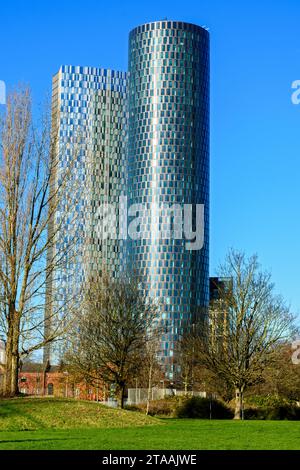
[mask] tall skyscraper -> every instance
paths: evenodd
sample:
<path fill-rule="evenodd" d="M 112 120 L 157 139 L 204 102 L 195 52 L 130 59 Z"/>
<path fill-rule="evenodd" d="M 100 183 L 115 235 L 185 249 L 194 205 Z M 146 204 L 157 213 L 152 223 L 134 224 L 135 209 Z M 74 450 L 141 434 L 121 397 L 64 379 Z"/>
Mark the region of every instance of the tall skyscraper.
<path fill-rule="evenodd" d="M 176 362 L 174 358 L 175 344 L 186 325 L 198 320 L 204 315 L 209 301 L 209 280 L 208 276 L 209 262 L 209 34 L 205 29 L 192 24 L 173 21 L 158 21 L 139 26 L 132 30 L 129 37 L 129 92 L 128 188 L 129 205 L 136 204 L 144 205 L 147 209 L 142 213 L 140 230 L 142 238 L 130 241 L 130 253 L 132 263 L 143 282 L 143 287 L 148 295 L 161 301 L 160 318 L 165 332 L 162 337 L 162 361 L 171 380 L 176 377 Z M 148 208 L 163 204 L 168 205 L 204 204 L 204 244 L 202 250 L 187 250 L 186 240 L 159 236 L 164 226 L 164 213 L 150 214 Z"/>
<path fill-rule="evenodd" d="M 71 66 L 64 65 L 53 78 L 52 99 L 52 132 L 55 143 L 54 153 L 57 163 L 52 186 L 54 192 L 66 167 L 71 168 L 73 184 L 69 184 L 49 227 L 50 234 L 55 232 L 55 251 L 66 255 L 66 262 L 61 270 L 49 279 L 47 287 L 48 296 L 52 298 L 51 302 L 62 303 L 61 316 L 67 315 L 68 303 L 80 290 L 81 285 L 92 273 L 99 272 L 104 266 L 115 276 L 124 265 L 125 249 L 123 240 L 113 239 L 104 236 L 101 221 L 104 204 L 117 204 L 121 195 L 126 193 L 127 106 L 127 73 L 91 67 Z M 52 315 L 53 305 L 46 312 L 46 331 L 53 327 Z M 50 347 L 43 352 L 45 361 L 50 358 Z M 52 259 L 56 253 L 48 253 Z"/>
<path fill-rule="evenodd" d="M 78 232 L 76 263 L 72 260 L 55 282 L 61 292 L 62 302 L 74 285 L 79 286 L 91 272 L 99 272 L 105 264 L 115 276 L 128 263 L 140 278 L 142 288 L 148 296 L 159 301 L 159 319 L 164 331 L 161 338 L 161 361 L 171 381 L 176 378 L 176 343 L 186 326 L 205 319 L 209 301 L 209 63 L 209 34 L 204 28 L 188 23 L 173 21 L 158 21 L 139 26 L 131 31 L 129 37 L 129 74 L 88 67 L 63 66 L 53 80 L 53 131 L 57 138 L 58 170 L 70 164 L 72 159 L 74 178 L 81 183 L 79 189 L 68 195 L 68 201 L 74 199 L 75 218 L 71 216 L 61 229 L 57 242 L 57 249 L 63 247 Z M 105 203 L 118 203 L 121 195 L 128 195 L 128 224 L 133 216 L 138 216 L 139 224 L 133 237 L 130 231 L 127 241 L 103 236 L 99 207 Z M 197 232 L 198 206 L 204 207 L 203 245 L 191 249 L 191 241 L 185 230 L 186 212 L 191 216 L 190 232 L 196 232 L 196 238 L 203 236 Z M 79 153 L 74 157 L 67 148 L 75 132 L 81 143 Z M 61 214 L 69 210 L 62 205 L 52 225 L 58 224 Z M 181 218 L 177 218 L 179 207 L 182 211 Z M 59 170 L 54 180 L 59 179 Z"/>

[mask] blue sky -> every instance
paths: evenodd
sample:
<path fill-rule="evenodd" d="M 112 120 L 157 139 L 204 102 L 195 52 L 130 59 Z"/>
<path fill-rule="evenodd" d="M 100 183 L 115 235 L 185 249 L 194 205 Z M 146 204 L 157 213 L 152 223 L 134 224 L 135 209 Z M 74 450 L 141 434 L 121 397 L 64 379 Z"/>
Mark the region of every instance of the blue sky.
<path fill-rule="evenodd" d="M 296 106 L 291 103 L 291 83 L 300 78 L 300 0 L 246 1 L 183 0 L 161 1 L 96 1 L 56 0 L 39 2 L 14 0 L 0 3 L 0 78 L 10 87 L 22 82 L 31 84 L 35 101 L 42 101 L 51 89 L 51 78 L 61 64 L 90 65 L 127 70 L 127 40 L 129 30 L 141 23 L 164 18 L 187 21 L 209 27 L 211 35 L 211 275 L 215 274 L 216 268 L 230 246 L 242 249 L 250 254 L 256 252 L 265 268 L 271 271 L 278 290 L 291 304 L 294 311 L 300 313 L 300 219 L 299 215 L 300 185 L 300 105 Z"/>

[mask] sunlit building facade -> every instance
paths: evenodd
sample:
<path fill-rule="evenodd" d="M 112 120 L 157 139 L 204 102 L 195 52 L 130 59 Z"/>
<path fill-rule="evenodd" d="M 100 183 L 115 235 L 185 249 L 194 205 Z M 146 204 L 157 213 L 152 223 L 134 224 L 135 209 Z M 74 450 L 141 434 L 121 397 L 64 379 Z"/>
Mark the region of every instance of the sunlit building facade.
<path fill-rule="evenodd" d="M 186 240 L 158 236 L 158 231 L 164 224 L 163 213 L 155 218 L 146 211 L 141 214 L 140 230 L 144 236 L 130 242 L 129 256 L 143 282 L 143 287 L 150 297 L 160 300 L 160 320 L 163 327 L 161 360 L 171 380 L 177 376 L 174 358 L 176 342 L 187 325 L 200 320 L 206 315 L 209 298 L 209 74 L 209 33 L 197 25 L 173 21 L 159 21 L 139 26 L 131 31 L 129 38 L 129 91 L 128 188 L 129 204 L 141 204 L 145 206 L 199 204 L 204 205 L 204 242 L 202 250 L 186 250 Z"/>
<path fill-rule="evenodd" d="M 100 272 L 105 265 L 114 276 L 127 267 L 131 267 L 141 280 L 141 287 L 148 296 L 159 301 L 159 322 L 163 328 L 160 359 L 170 380 L 176 380 L 176 343 L 187 326 L 206 319 L 209 299 L 209 34 L 204 28 L 188 23 L 173 21 L 159 21 L 138 26 L 130 32 L 128 73 L 89 67 L 62 66 L 53 79 L 53 107 L 52 130 L 57 139 L 55 151 L 59 161 L 55 182 L 59 181 L 59 170 L 71 165 L 75 183 L 51 223 L 54 229 L 61 220 L 61 215 L 67 213 L 68 221 L 62 225 L 57 240 L 57 250 L 67 246 L 76 233 L 76 256 L 70 260 L 55 282 L 55 289 L 61 302 L 72 295 L 92 272 Z M 166 220 L 170 215 L 169 209 L 175 205 L 182 207 L 186 205 L 202 205 L 204 209 L 203 246 L 199 249 L 187 249 L 186 237 L 178 237 L 166 227 Z M 122 195 L 128 197 L 128 224 L 132 219 L 131 206 L 139 207 L 139 236 L 132 240 L 131 233 L 126 239 L 103 237 L 103 226 L 99 207 L 106 203 L 117 203 Z M 48 285 L 49 297 L 54 298 L 53 280 Z M 70 141 L 80 141 L 79 149 L 69 148 Z M 192 220 L 194 228 L 196 223 L 194 210 Z M 46 328 L 51 326 L 46 317 Z M 50 356 L 46 349 L 45 358 Z M 117 233 L 119 221 L 117 216 Z"/>
<path fill-rule="evenodd" d="M 113 239 L 103 232 L 103 208 L 107 204 L 118 205 L 119 197 L 126 192 L 127 109 L 127 73 L 99 68 L 63 65 L 53 78 L 52 95 L 52 136 L 54 144 L 53 157 L 57 159 L 52 185 L 52 192 L 56 191 L 66 170 L 70 168 L 70 182 L 64 190 L 64 196 L 61 200 L 49 227 L 49 234 L 55 233 L 55 252 L 64 255 L 66 260 L 59 272 L 49 278 L 47 289 L 48 297 L 52 299 L 52 303 L 46 312 L 46 330 L 53 328 L 52 313 L 58 302 L 62 305 L 60 316 L 68 315 L 69 305 L 73 298 L 80 294 L 82 284 L 94 273 L 98 273 L 104 268 L 116 277 L 125 264 L 125 248 L 123 240 Z M 44 359 L 49 359 L 50 348 L 45 348 Z M 53 250 L 47 256 L 53 258 Z"/>

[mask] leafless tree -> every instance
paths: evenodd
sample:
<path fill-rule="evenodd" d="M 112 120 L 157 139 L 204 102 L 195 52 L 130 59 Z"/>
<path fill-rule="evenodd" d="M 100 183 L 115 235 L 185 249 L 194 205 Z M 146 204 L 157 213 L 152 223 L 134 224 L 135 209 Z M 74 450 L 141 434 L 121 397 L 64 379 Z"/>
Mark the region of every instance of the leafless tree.
<path fill-rule="evenodd" d="M 156 327 L 157 307 L 142 293 L 136 280 L 129 277 L 125 274 L 117 279 L 112 278 L 106 271 L 101 274 L 96 275 L 88 282 L 81 309 L 78 313 L 77 324 L 72 336 L 72 343 L 69 351 L 66 356 L 66 362 L 74 369 L 82 372 L 88 380 L 101 381 L 115 388 L 119 406 L 123 408 L 125 388 L 129 381 L 136 377 L 143 363 L 146 349 L 150 343 L 151 331 Z"/>
<path fill-rule="evenodd" d="M 164 377 L 159 361 L 159 354 L 161 350 L 161 335 L 162 329 L 158 327 L 156 328 L 152 328 L 151 333 L 152 334 L 148 334 L 146 343 L 143 355 L 144 355 L 144 358 L 142 366 L 142 371 L 146 373 L 147 379 L 147 394 L 146 411 L 146 415 L 148 415 L 152 396 L 152 389 L 154 384 L 161 381 L 159 380 Z"/>
<path fill-rule="evenodd" d="M 58 249 L 52 250 L 55 244 L 56 235 L 63 221 L 48 233 L 49 226 L 70 182 L 71 168 L 66 168 L 64 172 L 60 171 L 58 183 L 55 177 L 58 167 L 59 156 L 54 152 L 56 135 L 51 134 L 49 112 L 45 112 L 37 124 L 33 125 L 31 96 L 28 88 L 21 88 L 8 95 L 6 110 L 0 117 L 0 271 L 1 332 L 6 339 L 5 395 L 14 396 L 18 391 L 18 368 L 20 357 L 39 349 L 54 340 L 66 331 L 67 325 L 66 320 L 53 322 L 54 327 L 45 335 L 44 330 L 44 311 L 51 308 L 51 316 L 59 318 L 59 313 L 53 306 L 52 298 L 46 298 L 46 286 L 50 278 L 54 279 L 59 269 L 63 268 L 67 254 Z"/>
<path fill-rule="evenodd" d="M 274 351 L 274 360 L 265 368 L 261 382 L 250 389 L 249 393 L 260 395 L 271 395 L 291 400 L 300 401 L 300 368 L 299 364 L 294 364 L 292 360 L 292 355 L 293 351 L 290 343 L 284 343 L 279 345 Z"/>
<path fill-rule="evenodd" d="M 222 319 L 222 325 L 226 324 L 218 338 L 209 331 L 206 336 L 206 341 L 202 347 L 202 357 L 208 367 L 212 371 L 234 388 L 236 397 L 235 414 L 235 419 L 243 418 L 243 395 L 246 389 L 262 380 L 264 371 L 274 359 L 274 352 L 276 348 L 282 341 L 291 337 L 294 332 L 293 317 L 281 297 L 274 294 L 274 287 L 269 273 L 262 272 L 256 255 L 248 258 L 243 253 L 231 250 L 228 255 L 225 262 L 220 271 L 220 276 L 232 278 L 232 285 L 230 289 L 221 292 L 223 314 Z M 213 310 L 220 309 L 220 303 L 216 306 L 212 305 L 211 318 L 218 318 Z M 227 318 L 224 324 L 224 314 Z"/>
<path fill-rule="evenodd" d="M 186 395 L 193 388 L 195 380 L 196 373 L 196 369 L 199 369 L 200 365 L 200 362 L 198 354 L 198 342 L 199 334 L 202 334 L 198 330 L 198 325 L 194 324 L 185 328 L 184 333 L 178 342 L 176 350 L 176 364 L 178 367 L 177 379 L 183 387 Z"/>

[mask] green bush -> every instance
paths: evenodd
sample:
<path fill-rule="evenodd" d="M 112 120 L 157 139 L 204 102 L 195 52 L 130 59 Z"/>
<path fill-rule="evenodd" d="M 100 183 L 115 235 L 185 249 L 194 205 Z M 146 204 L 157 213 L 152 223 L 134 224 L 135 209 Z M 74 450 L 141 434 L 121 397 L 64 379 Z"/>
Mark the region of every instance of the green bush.
<path fill-rule="evenodd" d="M 178 418 L 209 419 L 229 419 L 233 418 L 233 411 L 224 404 L 218 400 L 198 397 L 192 397 L 184 400 L 175 410 L 175 416 Z"/>
<path fill-rule="evenodd" d="M 271 407 L 251 408 L 244 409 L 244 415 L 245 419 L 251 420 L 300 420 L 300 408 L 295 406 L 285 405 L 281 405 L 277 406 Z"/>
<path fill-rule="evenodd" d="M 266 396 L 254 396 L 246 397 L 245 402 L 244 418 L 250 420 L 300 420 L 300 409 L 294 401 L 282 397 L 276 396 L 268 395 Z"/>
<path fill-rule="evenodd" d="M 182 399 L 175 397 L 167 397 L 163 399 L 150 401 L 149 408 L 149 416 L 164 416 L 169 417 L 173 416 L 178 405 L 181 403 Z M 142 403 L 135 405 L 127 405 L 126 408 L 128 410 L 135 411 L 139 411 L 145 413 L 146 411 L 146 403 Z"/>
<path fill-rule="evenodd" d="M 160 400 L 150 401 L 149 415 L 154 416 L 169 417 L 203 419 L 232 419 L 234 415 L 233 409 L 234 402 L 231 403 L 231 409 L 222 402 L 218 400 L 198 397 L 167 397 Z M 300 420 L 300 407 L 297 407 L 294 402 L 279 397 L 269 396 L 252 396 L 245 399 L 244 419 L 249 420 Z M 145 413 L 147 404 L 143 404 L 127 406 L 126 409 L 133 411 L 138 411 Z"/>
<path fill-rule="evenodd" d="M 139 406 L 140 405 L 125 405 L 124 408 L 125 410 L 130 411 L 134 411 L 136 412 L 141 411 L 141 410 Z"/>
<path fill-rule="evenodd" d="M 251 396 L 245 397 L 245 407 L 266 408 L 271 408 L 281 406 L 296 406 L 295 402 L 279 396 L 269 395 L 260 396 L 258 395 L 255 395 Z"/>
<path fill-rule="evenodd" d="M 265 420 L 267 419 L 268 411 L 269 409 L 261 407 L 259 408 L 250 407 L 252 408 L 245 408 L 244 411 L 244 419 L 247 420 Z"/>

